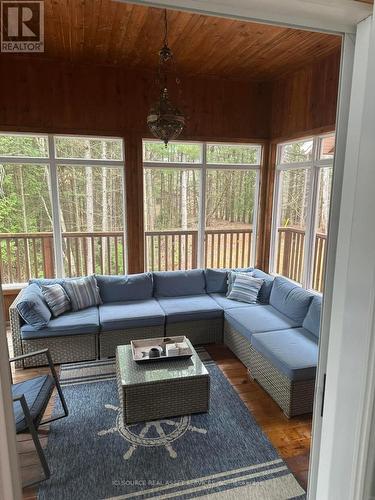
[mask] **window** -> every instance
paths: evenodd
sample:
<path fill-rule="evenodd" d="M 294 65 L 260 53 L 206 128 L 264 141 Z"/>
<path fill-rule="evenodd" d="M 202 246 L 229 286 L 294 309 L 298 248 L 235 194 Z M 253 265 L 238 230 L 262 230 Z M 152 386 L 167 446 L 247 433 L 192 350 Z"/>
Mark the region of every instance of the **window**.
<path fill-rule="evenodd" d="M 248 267 L 255 260 L 255 226 L 258 194 L 259 174 L 262 150 L 261 145 L 181 142 L 170 142 L 166 148 L 162 142 L 144 140 L 143 145 L 144 176 L 145 266 L 147 270 L 163 270 L 186 269 L 200 267 Z"/>
<path fill-rule="evenodd" d="M 25 283 L 32 277 L 74 276 L 93 273 L 115 274 L 125 272 L 123 153 L 123 143 L 121 139 L 108 138 L 65 136 L 46 136 L 19 134 L 0 134 L 0 258 L 3 284 Z"/>
<path fill-rule="evenodd" d="M 319 292 L 323 292 L 324 271 L 333 167 L 335 139 L 334 134 L 329 134 L 278 145 L 277 158 L 272 243 L 272 256 L 271 269 L 275 272 L 287 277 Z"/>

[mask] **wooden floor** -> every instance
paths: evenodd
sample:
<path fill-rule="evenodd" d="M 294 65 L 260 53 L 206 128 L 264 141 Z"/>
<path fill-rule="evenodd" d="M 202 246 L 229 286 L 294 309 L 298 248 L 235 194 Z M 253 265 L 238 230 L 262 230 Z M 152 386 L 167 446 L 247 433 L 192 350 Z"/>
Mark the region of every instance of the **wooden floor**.
<path fill-rule="evenodd" d="M 303 488 L 307 488 L 312 419 L 309 415 L 288 419 L 279 407 L 257 382 L 250 379 L 246 368 L 225 345 L 212 345 L 205 347 L 226 376 L 229 381 L 241 398 L 271 442 L 277 450 Z"/>
<path fill-rule="evenodd" d="M 310 442 L 311 436 L 311 416 L 295 417 L 288 420 L 277 405 L 257 383 L 249 379 L 245 367 L 231 352 L 225 345 L 209 345 L 207 350 L 223 372 L 281 456 L 285 461 L 303 488 L 307 488 L 307 482 Z M 22 470 L 23 480 L 27 481 L 39 477 L 40 471 L 36 454 L 29 434 L 19 436 L 19 450 Z M 14 370 L 14 383 L 36 375 L 48 372 L 47 368 Z M 24 500 L 36 499 L 36 488 L 26 488 L 24 492 Z M 48 430 L 40 430 L 40 434 L 43 447 L 47 442 Z M 49 416 L 52 409 L 52 401 L 47 409 L 46 416 Z"/>

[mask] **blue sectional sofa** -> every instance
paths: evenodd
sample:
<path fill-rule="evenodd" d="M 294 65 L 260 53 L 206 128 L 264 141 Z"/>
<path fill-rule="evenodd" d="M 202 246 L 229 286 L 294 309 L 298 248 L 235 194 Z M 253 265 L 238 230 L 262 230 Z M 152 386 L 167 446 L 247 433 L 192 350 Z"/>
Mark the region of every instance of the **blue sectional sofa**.
<path fill-rule="evenodd" d="M 37 328 L 23 321 L 19 313 L 20 305 L 44 312 L 46 307 L 41 290 L 41 286 L 57 283 L 64 285 L 64 279 L 34 279 L 20 293 L 10 309 L 14 354 L 18 355 L 48 347 L 55 363 L 89 360 L 114 356 L 117 345 L 129 343 L 133 339 L 149 338 L 185 334 L 194 344 L 225 343 L 247 367 L 251 376 L 256 379 L 281 407 L 288 417 L 298 414 L 311 412 L 318 352 L 321 298 L 281 277 L 274 278 L 258 269 L 248 268 L 236 271 L 251 272 L 253 276 L 264 280 L 255 305 L 227 299 L 229 270 L 218 270 L 214 269 L 147 273 L 123 276 L 95 276 L 102 304 L 77 311 L 70 311 L 48 321 L 45 326 Z M 24 362 L 24 366 L 39 366 L 45 361 L 36 357 Z"/>

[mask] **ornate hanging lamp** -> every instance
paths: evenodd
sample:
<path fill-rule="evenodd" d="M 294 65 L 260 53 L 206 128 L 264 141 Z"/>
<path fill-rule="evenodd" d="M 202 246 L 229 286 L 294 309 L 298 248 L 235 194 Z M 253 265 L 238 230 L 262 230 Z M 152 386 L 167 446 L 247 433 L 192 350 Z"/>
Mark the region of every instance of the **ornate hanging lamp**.
<path fill-rule="evenodd" d="M 168 45 L 168 35 L 167 12 L 165 9 L 164 14 L 164 42 L 163 46 L 159 52 L 159 74 L 160 96 L 158 101 L 152 105 L 147 118 L 147 124 L 152 134 L 163 141 L 166 147 L 170 140 L 176 139 L 181 133 L 185 125 L 185 118 L 182 112 L 170 101 L 167 85 L 167 66 L 173 64 L 173 53 Z M 178 85 L 179 81 L 176 77 L 176 82 Z"/>

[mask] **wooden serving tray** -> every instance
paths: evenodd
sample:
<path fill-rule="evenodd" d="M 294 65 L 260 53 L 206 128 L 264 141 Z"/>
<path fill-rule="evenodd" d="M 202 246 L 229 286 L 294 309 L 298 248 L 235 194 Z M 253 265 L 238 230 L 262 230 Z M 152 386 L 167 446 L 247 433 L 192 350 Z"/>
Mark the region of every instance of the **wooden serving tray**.
<path fill-rule="evenodd" d="M 179 359 L 187 359 L 191 357 L 193 353 L 191 345 L 186 336 L 174 336 L 176 337 L 154 338 L 150 339 L 134 340 L 130 341 L 133 360 L 138 363 L 144 363 L 156 361 Z M 166 355 L 165 347 L 167 344 L 184 343 L 183 342 L 187 344 L 189 351 L 186 353 L 175 355 Z M 162 351 L 159 357 L 149 357 L 149 350 L 154 347 L 158 348 Z"/>

